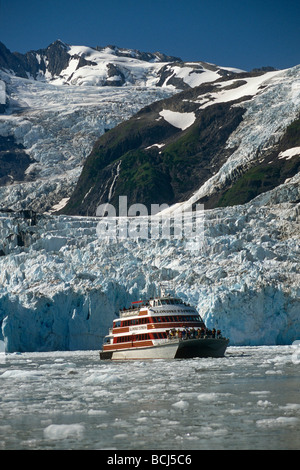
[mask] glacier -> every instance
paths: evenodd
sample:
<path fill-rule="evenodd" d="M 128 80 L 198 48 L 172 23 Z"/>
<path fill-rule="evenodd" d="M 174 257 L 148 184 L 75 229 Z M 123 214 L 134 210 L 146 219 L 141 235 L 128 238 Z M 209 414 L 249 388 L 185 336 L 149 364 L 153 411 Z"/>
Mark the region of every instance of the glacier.
<path fill-rule="evenodd" d="M 0 187 L 0 209 L 11 208 L 18 210 L 28 208 L 41 212 L 49 210 L 63 198 L 69 197 L 77 182 L 85 160 L 97 139 L 108 130 L 130 117 L 145 106 L 153 102 L 174 95 L 174 90 L 167 88 L 133 86 L 124 88 L 87 86 L 68 86 L 23 79 L 2 72 L 2 77 L 6 82 L 6 86 L 9 96 L 9 107 L 5 114 L 0 115 L 0 136 L 13 136 L 17 144 L 22 144 L 27 154 L 33 159 L 33 163 L 26 169 L 26 178 L 24 182 L 17 181 L 10 185 Z"/>
<path fill-rule="evenodd" d="M 300 207 L 300 184 L 296 179 L 258 197 L 249 204 L 205 211 L 203 242 L 196 253 L 185 238 L 153 239 L 143 238 L 118 240 L 102 239 L 97 236 L 98 217 L 87 217 L 42 215 L 26 212 L 0 214 L 0 229 L 2 244 L 0 262 L 0 321 L 2 325 L 0 338 L 4 343 L 6 352 L 100 349 L 103 338 L 119 310 L 133 301 L 157 295 L 160 286 L 166 284 L 169 292 L 196 306 L 208 327 L 216 327 L 230 338 L 230 345 L 260 345 L 289 344 L 300 338 L 300 271 L 299 223 Z"/>

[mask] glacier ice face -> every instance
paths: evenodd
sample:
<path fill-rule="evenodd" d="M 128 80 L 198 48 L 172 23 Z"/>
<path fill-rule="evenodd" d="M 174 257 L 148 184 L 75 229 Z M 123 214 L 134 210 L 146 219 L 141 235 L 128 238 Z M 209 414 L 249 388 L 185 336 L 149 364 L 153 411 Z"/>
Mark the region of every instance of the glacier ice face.
<path fill-rule="evenodd" d="M 197 254 L 191 249 L 186 239 L 127 239 L 114 242 L 97 237 L 98 218 L 41 215 L 33 219 L 5 213 L 0 217 L 1 245 L 0 269 L 0 320 L 2 324 L 2 335 L 7 351 L 42 351 L 58 349 L 100 349 L 103 338 L 120 308 L 134 300 L 155 295 L 161 284 L 167 282 L 170 291 L 197 307 L 208 327 L 217 327 L 228 337 L 233 345 L 290 344 L 300 336 L 299 299 L 300 272 L 299 225 L 300 205 L 292 201 L 296 195 L 300 196 L 300 185 L 293 182 L 272 191 L 267 201 L 265 195 L 243 206 L 205 211 L 204 240 Z M 284 191 L 285 202 L 281 202 L 281 191 Z"/>

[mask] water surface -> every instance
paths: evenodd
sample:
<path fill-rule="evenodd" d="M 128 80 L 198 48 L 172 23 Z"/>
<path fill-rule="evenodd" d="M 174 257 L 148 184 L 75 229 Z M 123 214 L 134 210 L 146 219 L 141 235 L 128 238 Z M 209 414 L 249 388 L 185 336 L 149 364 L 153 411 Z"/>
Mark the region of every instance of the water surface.
<path fill-rule="evenodd" d="M 192 450 L 215 449 L 300 449 L 300 403 L 299 358 L 293 346 L 266 346 L 262 347 L 229 347 L 225 357 L 216 359 L 162 360 L 126 362 L 99 361 L 98 351 L 55 352 L 45 353 L 1 354 L 0 363 L 0 449 L 104 449 L 127 450 Z"/>

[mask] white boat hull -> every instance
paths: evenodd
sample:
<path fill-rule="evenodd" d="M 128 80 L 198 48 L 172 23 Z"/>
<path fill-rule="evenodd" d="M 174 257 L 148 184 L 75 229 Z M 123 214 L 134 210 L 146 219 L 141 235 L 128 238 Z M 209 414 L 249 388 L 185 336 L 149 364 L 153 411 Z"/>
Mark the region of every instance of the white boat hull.
<path fill-rule="evenodd" d="M 123 360 L 165 359 L 169 359 L 201 357 L 223 357 L 227 348 L 229 340 L 224 338 L 198 338 L 200 339 L 174 340 L 148 347 L 130 348 L 103 352 L 100 352 L 100 359 Z"/>

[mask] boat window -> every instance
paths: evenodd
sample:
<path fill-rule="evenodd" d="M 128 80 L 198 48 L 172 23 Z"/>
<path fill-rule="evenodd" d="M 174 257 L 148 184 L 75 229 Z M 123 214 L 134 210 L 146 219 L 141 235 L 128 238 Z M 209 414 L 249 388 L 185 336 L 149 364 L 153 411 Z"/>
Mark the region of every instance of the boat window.
<path fill-rule="evenodd" d="M 117 343 L 129 342 L 131 340 L 130 337 L 131 336 L 119 336 L 121 337 L 117 337 L 116 340 Z"/>
<path fill-rule="evenodd" d="M 138 336 L 137 334 L 136 341 L 141 341 L 150 339 L 149 338 L 149 334 L 139 334 Z"/>

